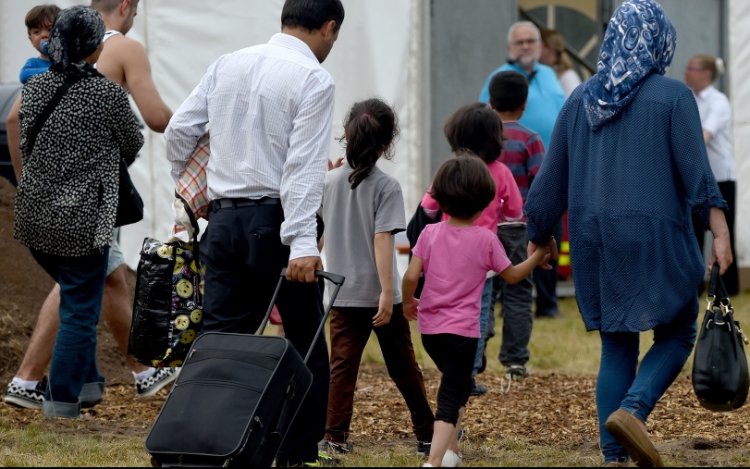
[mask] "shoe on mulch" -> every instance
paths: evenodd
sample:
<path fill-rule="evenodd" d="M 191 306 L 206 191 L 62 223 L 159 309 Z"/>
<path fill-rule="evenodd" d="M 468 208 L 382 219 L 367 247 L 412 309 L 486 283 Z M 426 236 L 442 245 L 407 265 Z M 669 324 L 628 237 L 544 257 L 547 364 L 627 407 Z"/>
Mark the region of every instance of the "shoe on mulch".
<path fill-rule="evenodd" d="M 522 379 L 529 377 L 531 373 L 530 372 L 525 365 L 511 365 L 506 368 L 506 373 L 505 378 L 510 381 Z"/>
<path fill-rule="evenodd" d="M 344 455 L 348 454 L 353 453 L 354 449 L 354 445 L 350 442 L 342 443 L 338 443 L 328 440 L 323 440 L 319 447 L 319 452 L 323 452 L 329 455 Z"/>
<path fill-rule="evenodd" d="M 40 381 L 38 382 L 34 390 L 28 390 L 12 382 L 8 384 L 4 400 L 6 404 L 21 408 L 36 409 L 42 409 L 47 386 L 47 378 L 45 377 Z"/>
<path fill-rule="evenodd" d="M 620 409 L 612 414 L 605 423 L 605 428 L 626 450 L 632 459 L 638 467 L 664 467 L 663 462 L 658 452 L 649 438 L 648 434 L 640 424 L 636 417 L 624 410 Z"/>
<path fill-rule="evenodd" d="M 631 463 L 628 461 L 610 461 L 612 462 L 605 463 L 604 467 L 617 468 L 627 468 L 632 467 Z"/>
<path fill-rule="evenodd" d="M 334 467 L 343 465 L 343 460 L 339 458 L 332 457 L 323 451 L 319 451 L 317 461 L 313 463 L 305 463 L 304 466 L 307 467 Z"/>
<path fill-rule="evenodd" d="M 471 394 L 469 394 L 473 397 L 483 396 L 483 395 L 487 394 L 488 390 L 489 389 L 485 386 L 480 384 L 477 384 L 475 380 L 472 380 L 472 385 Z"/>
<path fill-rule="evenodd" d="M 153 376 L 142 380 L 136 380 L 136 388 L 138 397 L 143 398 L 147 398 L 156 395 L 159 391 L 172 382 L 177 378 L 179 371 L 177 368 L 161 368 L 156 370 Z"/>
<path fill-rule="evenodd" d="M 418 441 L 417 444 L 417 455 L 420 456 L 429 458 L 431 449 L 431 441 Z"/>
<path fill-rule="evenodd" d="M 441 467 L 460 467 L 463 463 L 463 457 L 460 452 L 457 454 L 451 450 L 447 450 L 442 460 Z"/>

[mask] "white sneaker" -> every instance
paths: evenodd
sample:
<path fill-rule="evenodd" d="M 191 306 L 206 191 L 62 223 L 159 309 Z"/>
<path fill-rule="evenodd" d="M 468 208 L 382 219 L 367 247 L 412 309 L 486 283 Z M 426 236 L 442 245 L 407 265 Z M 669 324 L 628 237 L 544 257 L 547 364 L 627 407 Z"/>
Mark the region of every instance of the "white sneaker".
<path fill-rule="evenodd" d="M 443 458 L 442 462 L 441 467 L 457 467 L 461 466 L 463 462 L 461 453 L 457 454 L 451 450 L 447 450 Z"/>
<path fill-rule="evenodd" d="M 178 377 L 179 369 L 175 368 L 160 368 L 149 378 L 142 380 L 136 380 L 136 388 L 138 397 L 143 398 L 151 397 L 157 394 L 160 390 L 174 381 Z"/>
<path fill-rule="evenodd" d="M 428 463 L 426 463 L 421 467 L 434 467 L 434 466 Z"/>

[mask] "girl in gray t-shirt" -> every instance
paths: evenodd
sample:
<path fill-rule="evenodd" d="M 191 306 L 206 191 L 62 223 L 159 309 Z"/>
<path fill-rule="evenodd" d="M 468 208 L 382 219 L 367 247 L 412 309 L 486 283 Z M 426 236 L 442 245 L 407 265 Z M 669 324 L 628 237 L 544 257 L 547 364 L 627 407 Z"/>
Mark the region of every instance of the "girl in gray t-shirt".
<path fill-rule="evenodd" d="M 343 165 L 327 173 L 321 212 L 325 227 L 325 250 L 328 270 L 345 276 L 347 280 L 340 292 L 331 314 L 331 380 L 326 435 L 321 450 L 340 454 L 352 451 L 352 444 L 347 441 L 352 417 L 354 393 L 363 350 L 372 332 L 377 335 L 389 373 L 405 399 L 411 412 L 413 426 L 418 442 L 418 452 L 428 453 L 433 431 L 434 418 L 427 399 L 422 374 L 414 356 L 409 323 L 403 313 L 400 277 L 396 265 L 394 235 L 406 229 L 403 197 L 399 182 L 376 167 L 379 158 L 392 159 L 392 144 L 398 133 L 397 119 L 393 110 L 381 100 L 371 99 L 354 104 L 345 121 L 346 160 Z"/>

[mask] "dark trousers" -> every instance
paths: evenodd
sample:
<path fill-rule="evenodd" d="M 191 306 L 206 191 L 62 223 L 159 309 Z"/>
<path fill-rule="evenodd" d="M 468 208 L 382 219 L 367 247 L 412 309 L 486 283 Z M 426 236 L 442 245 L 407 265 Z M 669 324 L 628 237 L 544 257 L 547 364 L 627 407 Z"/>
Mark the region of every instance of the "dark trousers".
<path fill-rule="evenodd" d="M 403 314 L 403 308 L 400 304 L 394 306 L 393 313 L 390 323 L 380 328 L 373 328 L 372 320 L 378 312 L 378 308 L 336 308 L 332 310 L 330 327 L 331 335 L 331 380 L 326 431 L 326 439 L 339 443 L 347 442 L 353 411 L 354 394 L 363 351 L 372 332 L 376 334 L 389 374 L 404 398 L 411 414 L 414 433 L 419 441 L 431 442 L 433 436 L 434 418 L 427 397 L 422 373 L 417 363 L 411 338 L 409 322 Z"/>
<path fill-rule="evenodd" d="M 470 397 L 472 386 L 472 375 L 478 344 L 478 339 L 465 337 L 452 334 L 441 334 L 429 335 L 423 334 L 422 339 L 424 348 L 442 373 L 441 383 L 438 393 L 438 407 L 435 417 L 436 421 L 442 421 L 456 426 L 459 416 L 460 409 L 466 405 Z"/>
<path fill-rule="evenodd" d="M 514 285 L 509 285 L 498 275 L 503 318 L 502 342 L 499 357 L 500 362 L 506 367 L 514 365 L 526 365 L 530 357 L 529 346 L 533 325 L 532 300 L 532 283 L 530 278 L 526 278 Z M 525 225 L 510 225 L 498 227 L 498 236 L 505 249 L 506 253 L 513 265 L 517 265 L 527 260 L 527 251 L 528 241 Z"/>
<path fill-rule="evenodd" d="M 205 235 L 201 246 L 207 265 L 204 305 L 204 331 L 249 334 L 256 333 L 269 306 L 282 269 L 288 265 L 290 249 L 280 242 L 280 227 L 285 218 L 281 204 L 212 210 L 210 214 L 210 228 Z M 277 465 L 292 465 L 317 461 L 317 444 L 324 436 L 330 374 L 325 336 L 321 335 L 316 343 L 307 365 L 314 377 L 312 386 L 286 437 L 277 457 Z M 286 336 L 303 358 L 307 353 L 324 315 L 321 291 L 317 283 L 284 282 L 276 303 L 284 324 Z"/>
<path fill-rule="evenodd" d="M 31 250 L 33 256 L 39 264 L 60 286 L 60 324 L 56 339 L 50 370 L 49 382 L 45 400 L 67 404 L 77 404 L 84 384 L 103 382 L 96 363 L 97 327 L 101 310 L 109 251 L 107 247 L 102 253 L 81 257 L 65 257 L 50 255 Z M 74 415 L 59 415 L 73 418 L 77 417 L 77 411 Z"/>
<path fill-rule="evenodd" d="M 559 315 L 558 302 L 556 293 L 558 260 L 550 260 L 549 264 L 553 267 L 552 270 L 545 270 L 540 267 L 535 268 L 533 274 L 533 280 L 536 287 L 537 296 L 536 299 L 536 317 L 553 317 Z M 553 235 L 555 238 L 559 252 L 561 246 L 563 235 L 563 225 L 562 220 L 557 223 L 553 229 Z"/>
<path fill-rule="evenodd" d="M 722 196 L 728 205 L 728 209 L 725 213 L 730 235 L 731 249 L 734 261 L 722 277 L 722 279 L 730 296 L 734 296 L 739 294 L 739 278 L 736 252 L 735 247 L 735 226 L 736 204 L 736 181 L 718 182 L 718 185 Z M 704 224 L 699 215 L 693 214 L 693 224 L 697 240 L 702 254 L 705 241 L 705 232 L 708 228 Z"/>

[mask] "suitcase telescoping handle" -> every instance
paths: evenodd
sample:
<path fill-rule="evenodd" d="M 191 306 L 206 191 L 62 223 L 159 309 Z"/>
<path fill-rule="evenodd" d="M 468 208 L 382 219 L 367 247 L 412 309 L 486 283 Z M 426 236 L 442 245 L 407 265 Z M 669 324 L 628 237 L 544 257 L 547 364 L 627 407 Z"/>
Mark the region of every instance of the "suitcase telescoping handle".
<path fill-rule="evenodd" d="M 325 311 L 324 316 L 313 339 L 310 349 L 304 359 L 306 365 L 316 343 L 324 329 L 334 303 L 338 295 L 339 291 L 345 280 L 343 276 L 322 271 L 315 271 L 316 277 L 327 279 L 336 286 L 331 296 L 329 304 Z M 261 335 L 265 332 L 274 306 L 282 285 L 286 277 L 287 269 L 283 268 L 280 274 L 280 278 L 270 304 L 269 308 L 260 328 L 259 333 Z"/>

